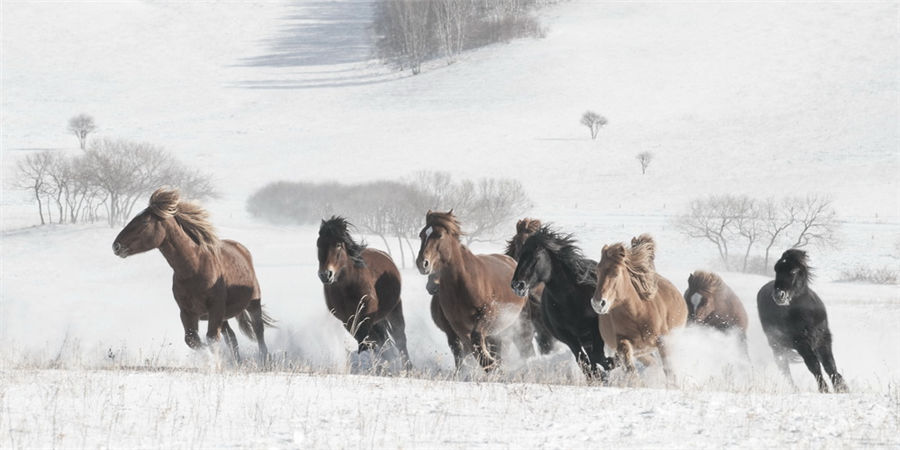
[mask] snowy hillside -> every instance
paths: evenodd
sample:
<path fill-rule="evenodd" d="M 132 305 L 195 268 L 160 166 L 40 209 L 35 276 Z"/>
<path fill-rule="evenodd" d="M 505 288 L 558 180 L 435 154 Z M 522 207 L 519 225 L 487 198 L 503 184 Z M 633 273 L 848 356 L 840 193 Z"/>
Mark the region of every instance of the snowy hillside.
<path fill-rule="evenodd" d="M 3 2 L 1 30 L 0 234 L 0 447 L 148 446 L 569 448 L 606 443 L 629 447 L 897 446 L 900 421 L 900 330 L 900 287 L 833 282 L 842 269 L 862 262 L 900 270 L 900 39 L 897 4 L 677 3 L 638 4 L 567 1 L 540 11 L 548 35 L 470 51 L 452 66 L 436 61 L 418 76 L 391 72 L 373 60 L 367 46 L 369 1 L 329 2 Z M 852 388 L 848 396 L 821 396 L 802 363 L 792 367 L 800 393 L 791 393 L 777 373 L 756 316 L 755 296 L 766 277 L 723 273 L 749 311 L 751 367 L 740 359 L 733 339 L 692 328 L 673 338 L 678 386 L 667 386 L 653 367 L 643 388 L 586 386 L 567 351 L 524 362 L 514 359 L 502 374 L 488 378 L 471 369 L 456 380 L 447 343 L 431 321 L 424 278 L 409 266 L 401 272 L 413 375 L 393 378 L 348 375 L 350 338 L 326 310 L 315 271 L 315 227 L 273 225 L 250 218 L 244 207 L 249 194 L 274 179 L 354 182 L 403 178 L 420 169 L 447 171 L 458 177 L 502 176 L 519 179 L 534 201 L 533 215 L 575 233 L 588 256 L 596 258 L 603 245 L 649 231 L 658 239 L 658 270 L 681 290 L 693 269 L 714 268 L 715 247 L 686 240 L 669 222 L 691 199 L 711 193 L 749 194 L 758 197 L 819 193 L 833 196 L 842 227 L 839 247 L 810 251 L 819 276 L 813 285 L 828 306 L 837 362 Z M 279 326 L 266 334 L 279 365 L 271 373 L 228 366 L 187 349 L 171 292 L 171 270 L 157 251 L 120 261 L 109 248 L 118 230 L 99 225 L 34 226 L 38 217 L 28 193 L 14 187 L 16 161 L 37 149 L 79 150 L 64 126 L 70 116 L 84 111 L 95 116 L 101 135 L 157 143 L 213 175 L 222 197 L 206 204 L 221 236 L 243 242 L 253 253 L 265 305 Z M 577 119 L 590 108 L 610 119 L 595 142 Z M 633 155 L 646 149 L 657 155 L 643 177 Z M 476 251 L 497 252 L 503 243 L 478 244 Z M 240 341 L 244 354 L 255 352 L 252 342 Z"/>

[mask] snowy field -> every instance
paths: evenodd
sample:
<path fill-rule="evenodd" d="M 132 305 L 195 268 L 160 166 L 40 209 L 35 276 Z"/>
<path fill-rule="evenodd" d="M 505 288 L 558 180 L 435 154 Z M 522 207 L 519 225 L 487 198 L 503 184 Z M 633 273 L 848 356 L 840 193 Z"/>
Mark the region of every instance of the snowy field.
<path fill-rule="evenodd" d="M 366 44 L 367 2 L 10 2 L 2 3 L 2 132 L 0 222 L 0 447 L 506 448 L 663 447 L 899 447 L 900 435 L 900 286 L 835 282 L 842 270 L 861 263 L 900 271 L 900 127 L 898 3 L 684 3 L 635 4 L 567 1 L 540 11 L 548 36 L 481 48 L 449 66 L 437 61 L 416 77 L 389 71 L 372 60 Z M 818 193 L 832 195 L 841 223 L 839 246 L 810 250 L 816 289 L 828 307 L 836 360 L 852 391 L 845 395 L 820 395 L 802 363 L 791 366 L 799 392 L 792 391 L 778 374 L 756 316 L 755 294 L 767 277 L 723 273 L 750 313 L 750 365 L 740 357 L 734 337 L 691 328 L 672 336 L 677 383 L 667 384 L 657 367 L 646 368 L 642 387 L 586 385 L 567 350 L 524 361 L 512 353 L 500 374 L 486 376 L 470 366 L 454 376 L 452 356 L 430 317 L 424 278 L 409 266 L 401 271 L 413 372 L 404 376 L 383 377 L 351 372 L 353 341 L 326 310 L 316 271 L 314 226 L 275 226 L 249 217 L 244 202 L 252 192 L 272 180 L 359 181 L 402 178 L 422 169 L 450 171 L 455 177 L 504 176 L 520 180 L 536 205 L 528 214 L 575 233 L 588 257 L 598 258 L 601 246 L 650 231 L 658 242 L 657 267 L 681 290 L 694 269 L 716 269 L 714 247 L 682 237 L 669 220 L 694 197 L 723 192 L 758 196 Z M 84 111 L 97 118 L 100 136 L 153 142 L 213 175 L 222 197 L 206 204 L 222 237 L 236 239 L 252 250 L 266 308 L 279 324 L 266 335 L 276 362 L 270 371 L 187 349 L 171 289 L 171 270 L 157 251 L 122 261 L 109 248 L 119 230 L 97 225 L 34 226 L 39 219 L 27 193 L 14 188 L 15 163 L 27 153 L 47 149 L 77 153 L 76 140 L 64 131 L 67 118 Z M 590 108 L 611 119 L 594 142 L 577 119 Z M 633 155 L 645 149 L 657 155 L 644 177 Z M 478 252 L 500 251 L 501 241 L 476 245 Z M 255 355 L 255 344 L 239 337 L 244 356 Z"/>

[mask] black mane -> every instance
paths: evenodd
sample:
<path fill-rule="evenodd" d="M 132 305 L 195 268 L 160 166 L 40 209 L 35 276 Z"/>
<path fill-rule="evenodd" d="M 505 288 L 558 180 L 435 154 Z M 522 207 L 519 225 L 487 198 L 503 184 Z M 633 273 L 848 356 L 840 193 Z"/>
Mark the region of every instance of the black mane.
<path fill-rule="evenodd" d="M 523 253 L 526 246 L 544 249 L 569 272 L 575 276 L 575 280 L 581 283 L 587 283 L 596 284 L 597 278 L 596 271 L 596 262 L 585 257 L 580 248 L 576 246 L 577 241 L 572 234 L 566 234 L 556 231 L 548 225 L 544 225 L 534 234 L 528 238 L 523 246 Z"/>
<path fill-rule="evenodd" d="M 808 264 L 808 254 L 803 250 L 793 248 L 784 252 L 779 260 L 775 264 L 774 269 L 776 273 L 789 272 L 795 269 L 799 269 L 798 275 L 804 285 L 809 285 L 813 278 L 813 270 Z"/>
<path fill-rule="evenodd" d="M 333 245 L 339 243 L 343 244 L 347 252 L 349 257 L 358 268 L 365 265 L 362 254 L 366 247 L 365 243 L 357 243 L 350 235 L 348 229 L 353 226 L 344 217 L 338 216 L 332 216 L 330 219 L 322 221 L 319 231 L 319 246 Z"/>

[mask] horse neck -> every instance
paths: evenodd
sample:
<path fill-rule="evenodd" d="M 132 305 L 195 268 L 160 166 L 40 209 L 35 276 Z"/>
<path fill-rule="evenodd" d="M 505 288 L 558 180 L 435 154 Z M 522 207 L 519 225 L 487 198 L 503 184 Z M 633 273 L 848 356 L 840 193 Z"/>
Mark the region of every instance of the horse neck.
<path fill-rule="evenodd" d="M 166 237 L 158 248 L 174 271 L 177 278 L 186 278 L 198 274 L 202 268 L 203 253 L 208 252 L 191 239 L 179 224 L 173 219 L 165 221 Z"/>
<path fill-rule="evenodd" d="M 634 285 L 632 280 L 632 276 L 627 269 L 623 269 L 620 276 L 622 285 L 619 287 L 620 291 L 616 295 L 621 295 L 621 299 L 613 304 L 613 308 L 624 308 L 633 315 L 639 315 L 646 311 L 650 306 L 650 301 L 643 300 Z"/>
<path fill-rule="evenodd" d="M 568 294 L 575 290 L 580 283 L 579 275 L 573 271 L 571 267 L 562 263 L 556 254 L 550 253 L 551 269 L 551 273 L 549 278 L 543 283 L 558 294 Z"/>
<path fill-rule="evenodd" d="M 456 245 L 451 247 L 449 260 L 444 262 L 444 266 L 441 270 L 441 280 L 452 280 L 459 288 L 466 289 L 473 288 L 469 284 L 472 280 L 469 274 L 476 274 L 480 272 L 479 268 L 481 263 L 478 259 L 469 249 L 460 242 Z"/>

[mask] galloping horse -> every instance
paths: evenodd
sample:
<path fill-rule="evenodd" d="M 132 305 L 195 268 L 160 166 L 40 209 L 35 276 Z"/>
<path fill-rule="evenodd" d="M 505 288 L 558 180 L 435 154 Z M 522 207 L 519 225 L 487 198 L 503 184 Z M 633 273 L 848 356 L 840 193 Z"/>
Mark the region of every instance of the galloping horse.
<path fill-rule="evenodd" d="M 793 384 L 789 368 L 789 361 L 791 350 L 796 350 L 803 359 L 809 371 L 814 375 L 820 392 L 828 393 L 828 387 L 821 372 L 821 364 L 830 377 L 836 392 L 847 392 L 848 388 L 842 376 L 837 370 L 832 351 L 832 335 L 829 329 L 825 305 L 814 291 L 808 287 L 813 273 L 807 263 L 808 256 L 803 250 L 791 249 L 786 251 L 775 265 L 776 278 L 765 285 L 758 291 L 757 302 L 760 320 L 770 346 L 773 351 L 777 365 L 788 380 Z"/>
<path fill-rule="evenodd" d="M 129 222 L 117 236 L 112 246 L 114 254 L 122 258 L 158 248 L 174 271 L 173 294 L 179 308 L 187 345 L 195 350 L 204 346 L 198 334 L 198 320 L 208 320 L 206 337 L 209 344 L 218 341 L 221 331 L 230 346 L 235 358 L 239 360 L 237 340 L 227 320 L 236 316 L 241 332 L 258 343 L 260 360 L 265 361 L 267 350 L 264 338 L 264 326 L 272 326 L 273 322 L 262 310 L 260 291 L 249 251 L 238 242 L 218 239 L 208 219 L 208 213 L 198 206 L 181 200 L 178 191 L 161 188 L 152 193 L 148 207 Z"/>
<path fill-rule="evenodd" d="M 605 356 L 603 339 L 598 328 L 598 317 L 591 307 L 591 298 L 596 288 L 596 262 L 584 257 L 571 235 L 562 235 L 544 226 L 526 240 L 519 255 L 519 261 L 511 282 L 511 287 L 516 294 L 524 296 L 535 286 L 544 286 L 540 304 L 542 316 L 553 336 L 568 346 L 587 376 L 604 375 L 599 369 L 611 370 L 613 361 Z"/>
<path fill-rule="evenodd" d="M 467 354 L 472 353 L 486 371 L 494 370 L 499 363 L 502 336 L 519 318 L 526 299 L 514 295 L 507 285 L 515 268 L 515 262 L 508 256 L 499 254 L 475 255 L 460 242 L 461 226 L 451 211 L 446 213 L 427 211 L 425 225 L 420 234 L 421 244 L 417 259 L 417 267 L 423 275 L 439 274 L 439 288 L 432 303 L 432 315 L 436 324 L 446 335 L 458 369 Z"/>
<path fill-rule="evenodd" d="M 697 323 L 725 331 L 735 328 L 739 329 L 739 336 L 744 354 L 749 358 L 746 333 L 748 321 L 747 313 L 741 301 L 729 286 L 724 282 L 720 276 L 714 273 L 698 270 L 688 276 L 688 289 L 684 292 L 684 297 L 688 310 L 688 322 Z"/>
<path fill-rule="evenodd" d="M 319 268 L 318 275 L 324 286 L 326 305 L 335 317 L 339 319 L 359 344 L 358 351 L 379 350 L 390 340 L 394 342 L 405 368 L 410 368 L 401 298 L 401 279 L 399 271 L 390 257 L 382 251 L 371 249 L 353 240 L 348 231 L 349 224 L 344 218 L 335 216 L 321 224 L 317 241 Z"/>
<path fill-rule="evenodd" d="M 591 302 L 592 307 L 599 315 L 599 329 L 604 341 L 609 345 L 615 343 L 616 356 L 630 374 L 636 372 L 634 358 L 658 348 L 667 377 L 671 374 L 664 338 L 673 329 L 684 325 L 687 317 L 687 307 L 682 297 L 673 284 L 655 272 L 653 260 L 656 244 L 649 235 L 643 235 L 632 242 L 634 247 L 628 248 L 622 243 L 604 246 L 601 260 L 597 267 L 597 286 Z"/>
<path fill-rule="evenodd" d="M 552 333 L 549 329 L 541 311 L 541 300 L 544 287 L 542 282 L 528 289 L 526 305 L 522 312 L 532 323 L 534 337 L 542 354 L 548 354 L 553 350 L 554 338 Z M 526 240 L 541 228 L 541 220 L 525 218 L 518 221 L 516 225 L 516 233 L 507 243 L 506 255 L 518 261 L 523 247 Z M 523 325 L 523 331 L 528 330 Z M 532 337 L 528 336 L 529 342 Z"/>

